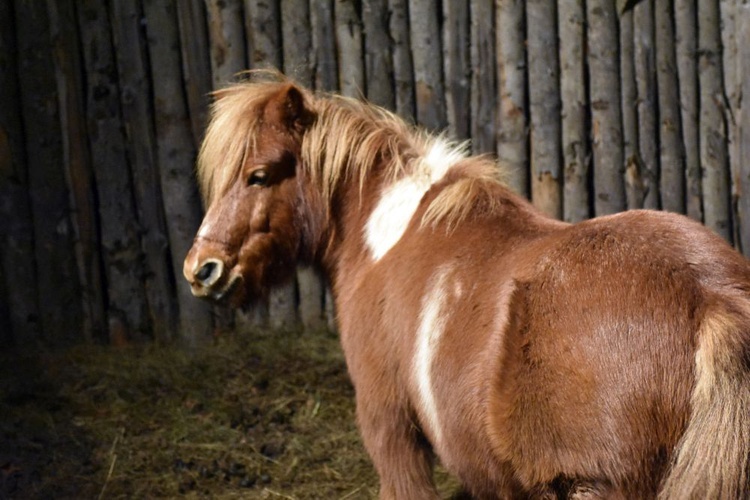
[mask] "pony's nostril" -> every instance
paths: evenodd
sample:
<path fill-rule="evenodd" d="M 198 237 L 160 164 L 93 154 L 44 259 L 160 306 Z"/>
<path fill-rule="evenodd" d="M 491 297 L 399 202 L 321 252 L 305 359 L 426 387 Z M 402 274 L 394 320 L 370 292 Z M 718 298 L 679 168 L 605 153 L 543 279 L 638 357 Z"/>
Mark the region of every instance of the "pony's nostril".
<path fill-rule="evenodd" d="M 212 259 L 205 262 L 195 274 L 195 279 L 204 286 L 210 286 L 218 280 L 221 276 L 223 266 L 221 262 Z"/>
<path fill-rule="evenodd" d="M 200 270 L 196 274 L 196 278 L 200 281 L 205 281 L 212 273 L 216 266 L 215 262 L 208 262 L 202 266 Z"/>

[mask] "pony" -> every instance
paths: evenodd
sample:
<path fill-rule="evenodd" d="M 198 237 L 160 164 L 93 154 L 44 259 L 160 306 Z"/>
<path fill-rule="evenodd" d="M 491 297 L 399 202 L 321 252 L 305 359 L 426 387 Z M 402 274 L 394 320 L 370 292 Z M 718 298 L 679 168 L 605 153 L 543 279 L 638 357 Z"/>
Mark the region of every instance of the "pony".
<path fill-rule="evenodd" d="M 629 211 L 572 224 L 550 219 L 504 185 L 496 161 L 486 156 L 468 156 L 466 146 L 424 131 L 367 102 L 311 91 L 278 74 L 268 78 L 254 76 L 215 93 L 210 120 L 197 162 L 197 177 L 208 209 L 183 266 L 194 296 L 239 306 L 261 296 L 291 276 L 298 262 L 315 266 L 330 280 L 340 337 L 355 395 L 358 429 L 380 479 L 380 499 L 438 499 L 431 471 L 437 459 L 473 498 L 748 498 L 750 487 L 750 263 L 718 236 L 685 216 L 654 211 Z"/>

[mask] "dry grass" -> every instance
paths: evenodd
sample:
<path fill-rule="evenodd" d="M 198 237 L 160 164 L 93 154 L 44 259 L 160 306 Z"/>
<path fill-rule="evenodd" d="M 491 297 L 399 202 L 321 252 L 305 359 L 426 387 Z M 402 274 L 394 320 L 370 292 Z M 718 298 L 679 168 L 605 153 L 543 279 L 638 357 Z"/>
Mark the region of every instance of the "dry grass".
<path fill-rule="evenodd" d="M 336 337 L 328 333 L 302 335 L 292 332 L 257 332 L 250 335 L 225 337 L 194 353 L 154 346 L 119 349 L 87 346 L 56 354 L 5 353 L 0 360 L 0 498 L 179 498 L 364 499 L 377 497 L 377 479 L 355 428 L 353 393 Z M 445 491 L 453 490 L 453 484 L 441 473 L 438 478 Z"/>

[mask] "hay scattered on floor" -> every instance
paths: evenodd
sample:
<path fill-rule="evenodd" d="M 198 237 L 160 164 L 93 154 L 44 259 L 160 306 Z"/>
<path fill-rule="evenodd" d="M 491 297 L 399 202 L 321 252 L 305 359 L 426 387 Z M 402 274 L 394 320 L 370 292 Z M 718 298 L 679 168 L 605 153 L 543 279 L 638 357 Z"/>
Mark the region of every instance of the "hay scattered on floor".
<path fill-rule="evenodd" d="M 174 348 L 151 346 L 121 349 L 87 346 L 56 354 L 3 354 L 0 365 L 0 498 L 142 498 L 147 497 L 309 499 L 368 499 L 377 497 L 377 479 L 355 427 L 353 392 L 336 336 L 328 333 L 302 335 L 294 332 L 258 332 L 217 339 L 213 344 L 191 353 Z M 455 485 L 442 474 L 438 476 L 443 491 L 452 491 Z"/>

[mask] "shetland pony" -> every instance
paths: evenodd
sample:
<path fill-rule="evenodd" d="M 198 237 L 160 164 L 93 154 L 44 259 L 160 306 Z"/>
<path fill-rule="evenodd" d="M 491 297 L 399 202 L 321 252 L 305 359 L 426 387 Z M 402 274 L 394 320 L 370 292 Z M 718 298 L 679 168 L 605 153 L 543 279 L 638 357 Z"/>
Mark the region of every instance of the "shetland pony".
<path fill-rule="evenodd" d="M 356 393 L 357 419 L 363 441 L 379 474 L 381 499 L 437 499 L 431 472 L 435 455 L 474 498 L 748 498 L 750 481 L 750 264 L 716 235 L 684 216 L 650 211 L 631 211 L 571 225 L 546 217 L 498 181 L 496 164 L 484 157 L 468 157 L 464 148 L 416 130 L 382 108 L 344 98 L 311 92 L 280 76 L 243 83 L 218 91 L 198 163 L 198 176 L 208 209 L 183 268 L 195 296 L 240 305 L 290 277 L 297 262 L 314 264 L 331 280 L 342 344 Z"/>

